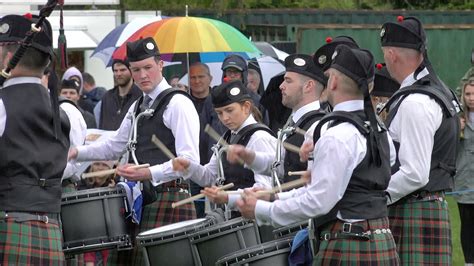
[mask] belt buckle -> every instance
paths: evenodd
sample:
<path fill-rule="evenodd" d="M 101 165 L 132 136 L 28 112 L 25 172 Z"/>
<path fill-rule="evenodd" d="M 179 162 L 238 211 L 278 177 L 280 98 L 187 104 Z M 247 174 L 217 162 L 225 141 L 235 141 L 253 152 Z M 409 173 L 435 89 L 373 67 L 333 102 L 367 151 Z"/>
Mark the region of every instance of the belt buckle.
<path fill-rule="evenodd" d="M 323 236 L 323 240 L 327 241 L 330 240 L 331 234 L 329 233 L 325 233 Z"/>
<path fill-rule="evenodd" d="M 343 223 L 342 230 L 340 230 L 344 233 L 351 233 L 352 229 L 352 224 L 350 223 Z"/>
<path fill-rule="evenodd" d="M 46 224 L 50 223 L 49 222 L 49 217 L 46 215 L 38 215 L 38 220 L 44 222 Z"/>
<path fill-rule="evenodd" d="M 40 186 L 40 187 L 44 187 L 46 183 L 46 179 L 44 178 L 40 178 L 38 181 L 38 182 Z"/>

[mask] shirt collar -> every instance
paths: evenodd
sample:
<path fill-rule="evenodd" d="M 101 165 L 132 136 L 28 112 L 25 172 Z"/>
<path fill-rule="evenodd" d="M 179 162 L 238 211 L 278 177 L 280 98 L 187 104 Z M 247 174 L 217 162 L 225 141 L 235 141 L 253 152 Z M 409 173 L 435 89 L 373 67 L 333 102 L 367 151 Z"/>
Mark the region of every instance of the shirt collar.
<path fill-rule="evenodd" d="M 413 72 L 404 79 L 400 86 L 400 88 L 402 88 L 410 86 L 416 82 L 418 80 L 428 75 L 429 73 L 429 72 L 426 67 L 420 72 L 419 72 L 417 76 L 416 77 L 414 76 L 415 72 Z"/>
<path fill-rule="evenodd" d="M 243 123 L 236 131 L 233 131 L 231 132 L 237 134 L 240 130 L 249 125 L 257 123 L 257 122 L 253 116 L 254 115 L 249 115 L 249 116 Z"/>
<path fill-rule="evenodd" d="M 332 110 L 335 111 L 345 111 L 349 112 L 353 111 L 362 110 L 364 109 L 364 101 L 362 100 L 351 100 L 349 101 L 342 102 L 333 107 L 335 108 Z"/>
<path fill-rule="evenodd" d="M 11 78 L 5 81 L 3 87 L 5 87 L 20 84 L 32 83 L 41 84 L 41 79 L 36 77 L 13 77 L 15 78 Z"/>
<path fill-rule="evenodd" d="M 320 104 L 319 100 L 312 102 L 301 107 L 293 113 L 292 118 L 293 122 L 295 122 L 295 123 L 303 116 L 307 113 L 314 110 L 319 110 L 320 108 Z"/>
<path fill-rule="evenodd" d="M 151 106 L 160 93 L 167 89 L 171 88 L 171 87 L 168 83 L 164 77 L 163 77 L 161 82 L 156 86 L 154 90 L 147 94 L 143 93 L 143 97 L 147 95 L 152 98 L 152 102 L 151 100 L 150 105 Z"/>

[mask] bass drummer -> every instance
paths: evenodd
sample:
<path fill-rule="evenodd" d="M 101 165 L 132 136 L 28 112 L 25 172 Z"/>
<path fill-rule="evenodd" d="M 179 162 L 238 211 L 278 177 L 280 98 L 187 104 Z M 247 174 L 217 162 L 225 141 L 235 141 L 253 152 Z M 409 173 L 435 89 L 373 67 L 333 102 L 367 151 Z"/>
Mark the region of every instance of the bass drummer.
<path fill-rule="evenodd" d="M 254 105 L 247 89 L 239 79 L 238 81 L 224 82 L 218 87 L 212 90 L 211 95 L 212 103 L 219 119 L 228 129 L 223 135 L 222 139 L 229 144 L 239 144 L 253 150 L 260 152 L 275 152 L 276 140 L 271 130 L 266 126 L 262 124 L 255 119 L 256 115 L 259 111 Z M 226 145 L 221 145 L 217 147 L 218 151 L 212 156 L 209 163 L 203 166 L 184 157 L 179 157 L 173 160 L 173 166 L 175 170 L 182 172 L 185 179 L 190 179 L 199 185 L 204 187 L 213 187 L 209 189 L 206 188 L 206 193 L 212 201 L 219 204 L 228 203 L 228 208 L 232 209 L 236 200 L 239 196 L 217 196 L 217 190 L 216 183 L 224 183 L 222 184 L 234 183 L 234 188 L 241 189 L 249 187 L 271 188 L 272 184 L 270 176 L 255 173 L 240 164 L 229 164 L 226 159 L 223 153 L 227 147 Z M 223 176 L 218 176 L 218 168 L 221 161 L 223 168 Z M 237 212 L 232 212 L 231 216 L 226 218 L 234 218 L 241 215 Z M 216 193 L 208 193 L 207 191 L 211 191 Z"/>

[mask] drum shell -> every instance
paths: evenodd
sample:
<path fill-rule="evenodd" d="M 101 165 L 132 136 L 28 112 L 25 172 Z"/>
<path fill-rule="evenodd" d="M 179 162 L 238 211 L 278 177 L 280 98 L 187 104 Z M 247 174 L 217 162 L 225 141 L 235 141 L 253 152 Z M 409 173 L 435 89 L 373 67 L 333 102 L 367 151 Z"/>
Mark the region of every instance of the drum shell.
<path fill-rule="evenodd" d="M 241 249 L 250 247 L 261 243 L 257 225 L 242 218 L 236 218 L 190 235 L 189 237 L 192 245 L 194 255 L 197 256 L 195 265 L 214 265 L 219 258 L 225 255 Z"/>
<path fill-rule="evenodd" d="M 273 235 L 275 239 L 279 239 L 291 236 L 294 237 L 298 232 L 299 231 L 308 227 L 308 221 L 302 221 L 304 222 L 299 222 L 286 226 L 277 228 L 273 231 Z"/>
<path fill-rule="evenodd" d="M 137 245 L 142 248 L 146 260 L 148 260 L 148 265 L 165 265 L 174 266 L 191 265 L 195 264 L 194 259 L 196 257 L 193 253 L 188 235 L 206 228 L 216 223 L 214 219 L 208 219 L 196 224 L 195 224 L 175 230 L 172 230 L 155 234 L 147 235 L 139 234 L 136 238 Z"/>
<path fill-rule="evenodd" d="M 221 266 L 222 265 L 240 265 L 263 266 L 284 266 L 288 265 L 288 257 L 290 253 L 291 249 L 292 237 L 287 237 L 281 239 L 275 240 L 259 245 L 249 248 L 243 249 L 230 254 L 225 255 L 218 260 L 215 265 Z"/>
<path fill-rule="evenodd" d="M 125 221 L 125 214 L 127 211 L 126 194 L 124 190 L 120 188 L 98 188 L 67 193 L 63 193 L 61 207 L 61 221 L 63 236 L 63 249 L 65 253 L 82 253 L 87 251 L 104 249 L 116 246 L 129 245 L 130 239 Z"/>

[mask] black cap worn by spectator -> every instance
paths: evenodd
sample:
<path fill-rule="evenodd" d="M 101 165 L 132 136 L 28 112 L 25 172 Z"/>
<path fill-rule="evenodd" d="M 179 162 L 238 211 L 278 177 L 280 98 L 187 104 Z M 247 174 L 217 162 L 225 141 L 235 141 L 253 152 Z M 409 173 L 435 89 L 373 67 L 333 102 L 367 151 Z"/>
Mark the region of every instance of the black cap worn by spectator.
<path fill-rule="evenodd" d="M 223 71 L 227 69 L 228 68 L 232 67 L 242 72 L 247 70 L 247 63 L 245 59 L 238 55 L 234 54 L 227 56 L 224 60 L 221 68 Z"/>
<path fill-rule="evenodd" d="M 354 39 L 348 36 L 338 36 L 334 38 L 328 37 L 326 39 L 326 44 L 322 45 L 314 54 L 313 59 L 315 65 L 321 67 L 325 71 L 330 68 L 331 63 L 331 59 L 336 47 L 341 44 L 344 44 L 351 48 L 359 48 L 358 44 L 356 43 Z"/>
<path fill-rule="evenodd" d="M 387 22 L 383 24 L 380 34 L 382 47 L 388 46 L 395 47 L 407 48 L 416 50 L 424 53 L 426 49 L 426 34 L 420 21 L 420 20 L 415 17 L 407 17 L 397 16 L 397 22 Z"/>
<path fill-rule="evenodd" d="M 61 85 L 61 89 L 72 89 L 76 90 L 79 95 L 80 88 L 80 85 L 78 81 L 74 79 L 72 79 L 66 80 L 66 79 L 62 81 Z"/>
<path fill-rule="evenodd" d="M 116 64 L 122 64 L 126 66 L 128 68 L 130 68 L 130 65 L 127 59 L 124 60 L 120 59 L 114 59 L 112 63 L 112 70 L 114 70 L 115 63 Z"/>
<path fill-rule="evenodd" d="M 24 16 L 16 15 L 8 15 L 0 18 L 0 43 L 6 43 L 21 44 L 26 35 L 31 29 L 32 23 L 36 23 L 39 17 L 29 14 Z M 52 34 L 52 29 L 49 21 L 45 19 L 41 28 L 41 31 L 36 34 L 31 45 L 31 46 L 37 50 L 50 55 L 50 57 L 54 55 L 53 49 Z"/>
<path fill-rule="evenodd" d="M 159 56 L 160 55 L 158 46 L 157 45 L 153 38 L 149 37 L 141 39 L 140 39 L 136 41 L 127 43 L 127 58 L 129 62 L 134 62 L 143 60 L 148 58 L 151 57 Z"/>
<path fill-rule="evenodd" d="M 295 72 L 300 74 L 311 78 L 317 81 L 326 87 L 328 79 L 320 67 L 316 66 L 313 59 L 310 55 L 300 54 L 292 54 L 287 56 L 284 63 L 287 72 Z"/>
<path fill-rule="evenodd" d="M 251 97 L 247 89 L 239 79 L 235 81 L 231 81 L 226 83 L 223 83 L 216 88 L 211 91 L 211 98 L 214 108 L 222 107 L 233 103 L 240 102 L 247 100 L 252 101 Z"/>
<path fill-rule="evenodd" d="M 376 67 L 375 71 L 374 86 L 372 92 L 371 90 L 371 95 L 373 96 L 384 97 L 390 97 L 399 89 L 400 85 L 398 82 L 391 77 L 385 65 L 383 64 L 377 64 Z"/>

